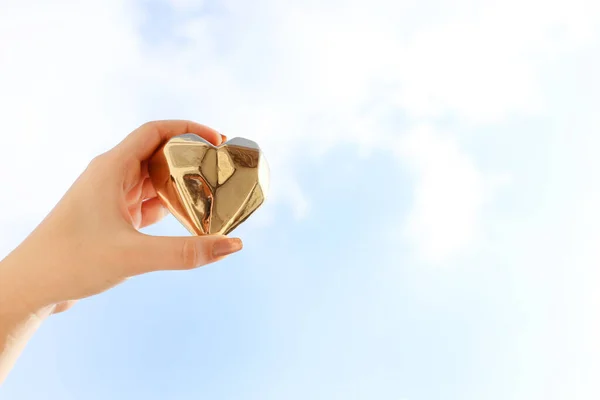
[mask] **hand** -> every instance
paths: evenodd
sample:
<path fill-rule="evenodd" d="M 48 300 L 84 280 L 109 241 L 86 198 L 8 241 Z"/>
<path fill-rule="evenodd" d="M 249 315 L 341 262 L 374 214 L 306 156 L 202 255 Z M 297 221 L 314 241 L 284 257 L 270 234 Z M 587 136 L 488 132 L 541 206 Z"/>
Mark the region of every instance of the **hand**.
<path fill-rule="evenodd" d="M 4 291 L 5 298 L 12 291 L 29 313 L 53 305 L 55 313 L 68 309 L 74 301 L 103 292 L 130 277 L 157 270 L 181 270 L 192 269 L 221 259 L 225 256 L 241 249 L 242 241 L 221 236 L 187 237 L 156 237 L 140 233 L 137 229 L 155 223 L 167 213 L 157 198 L 147 171 L 147 160 L 164 141 L 177 134 L 195 133 L 217 146 L 225 139 L 215 131 L 190 121 L 159 121 L 145 124 L 133 132 L 113 149 L 95 158 L 52 211 L 24 242 L 0 264 L 0 291 Z"/>

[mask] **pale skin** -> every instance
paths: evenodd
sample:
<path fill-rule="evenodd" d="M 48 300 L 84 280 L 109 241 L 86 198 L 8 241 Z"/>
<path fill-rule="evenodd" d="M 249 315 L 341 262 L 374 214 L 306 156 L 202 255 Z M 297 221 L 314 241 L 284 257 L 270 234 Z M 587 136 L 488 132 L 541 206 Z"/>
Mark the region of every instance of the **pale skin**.
<path fill-rule="evenodd" d="M 30 338 L 48 316 L 68 310 L 77 300 L 99 294 L 134 276 L 160 270 L 189 270 L 220 260 L 242 248 L 241 239 L 215 235 L 208 236 L 164 237 L 146 235 L 138 230 L 160 220 L 166 213 L 158 198 L 149 178 L 146 161 L 166 139 L 179 134 L 195 133 L 217 146 L 224 141 L 225 137 L 205 126 L 189 121 L 152 121 L 136 129 L 114 148 L 93 160 L 51 212 L 29 236 L 0 263 L 0 385 L 4 381 Z"/>

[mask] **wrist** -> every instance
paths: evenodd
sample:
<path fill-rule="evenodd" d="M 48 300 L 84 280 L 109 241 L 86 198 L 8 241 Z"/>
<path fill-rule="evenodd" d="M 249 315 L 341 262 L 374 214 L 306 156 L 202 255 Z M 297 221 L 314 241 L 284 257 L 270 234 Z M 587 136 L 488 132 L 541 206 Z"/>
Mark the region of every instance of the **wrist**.
<path fill-rule="evenodd" d="M 0 316 L 16 318 L 38 314 L 44 309 L 50 305 L 44 301 L 43 288 L 35 284 L 35 278 L 30 272 L 27 261 L 20 258 L 17 249 L 0 262 Z"/>
<path fill-rule="evenodd" d="M 13 254 L 9 256 L 0 262 L 0 385 L 4 381 L 28 341 L 44 320 L 52 313 L 54 306 L 44 306 L 32 294 L 32 287 L 28 284 L 27 275 L 24 270 Z"/>

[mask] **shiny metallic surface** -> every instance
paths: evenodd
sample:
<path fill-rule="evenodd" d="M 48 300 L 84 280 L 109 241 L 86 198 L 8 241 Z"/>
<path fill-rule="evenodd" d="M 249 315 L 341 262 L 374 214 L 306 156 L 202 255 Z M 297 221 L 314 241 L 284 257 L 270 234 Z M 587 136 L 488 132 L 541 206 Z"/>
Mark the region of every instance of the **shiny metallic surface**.
<path fill-rule="evenodd" d="M 151 180 L 163 205 L 194 235 L 217 234 L 228 234 L 243 222 L 258 208 L 263 204 L 268 190 L 269 178 L 268 164 L 256 142 L 241 138 L 234 138 L 219 146 L 215 146 L 195 134 L 185 134 L 171 138 L 153 155 L 148 165 Z"/>

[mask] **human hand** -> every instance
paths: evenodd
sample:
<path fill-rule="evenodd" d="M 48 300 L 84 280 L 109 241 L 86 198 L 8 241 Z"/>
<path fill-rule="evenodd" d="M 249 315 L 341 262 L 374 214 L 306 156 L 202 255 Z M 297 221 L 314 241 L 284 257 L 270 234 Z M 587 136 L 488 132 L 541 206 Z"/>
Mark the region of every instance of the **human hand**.
<path fill-rule="evenodd" d="M 157 237 L 140 233 L 137 229 L 153 224 L 167 214 L 156 195 L 147 171 L 147 160 L 164 141 L 173 136 L 185 133 L 195 133 L 215 145 L 219 145 L 225 138 L 214 130 L 189 121 L 158 121 L 145 124 L 133 132 L 114 148 L 94 159 L 52 211 L 21 245 L 10 254 L 0 265 L 5 286 L 0 283 L 5 297 L 12 298 L 7 291 L 14 293 L 29 313 L 52 305 L 54 313 L 66 310 L 77 300 L 103 292 L 132 276 L 159 270 L 187 270 L 211 263 L 241 249 L 241 241 L 220 236 L 184 237 Z"/>

